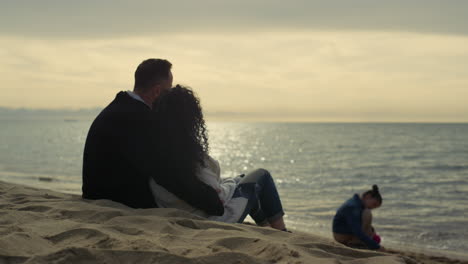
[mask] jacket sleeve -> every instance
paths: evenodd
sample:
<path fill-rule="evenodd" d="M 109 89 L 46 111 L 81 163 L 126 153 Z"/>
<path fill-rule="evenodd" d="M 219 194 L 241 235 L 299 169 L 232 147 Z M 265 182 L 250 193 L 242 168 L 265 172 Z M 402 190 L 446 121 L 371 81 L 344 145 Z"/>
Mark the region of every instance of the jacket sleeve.
<path fill-rule="evenodd" d="M 216 178 L 218 181 L 221 180 L 221 171 L 220 166 L 218 161 L 214 159 L 210 156 L 208 156 L 206 162 L 208 166 L 213 172 L 215 174 Z"/>
<path fill-rule="evenodd" d="M 220 178 L 220 167 L 218 162 L 210 157 L 205 162 L 206 167 L 204 166 L 200 166 L 197 175 L 200 180 L 205 183 L 214 188 L 218 193 L 218 195 L 224 205 L 231 199 L 234 192 L 237 184 L 233 178 Z"/>
<path fill-rule="evenodd" d="M 371 249 L 379 249 L 380 245 L 371 238 L 369 237 L 363 232 L 361 224 L 361 211 L 357 209 L 351 207 L 349 212 L 345 214 L 346 221 L 351 228 L 352 232 L 356 236 L 363 242 Z"/>
<path fill-rule="evenodd" d="M 201 181 L 196 177 L 184 177 L 184 179 L 179 179 L 177 187 L 173 187 L 169 185 L 165 186 L 161 183 L 163 186 L 183 200 L 194 207 L 204 211 L 205 212 L 210 215 L 220 216 L 224 214 L 224 206 L 217 193 L 212 187 L 206 184 Z"/>

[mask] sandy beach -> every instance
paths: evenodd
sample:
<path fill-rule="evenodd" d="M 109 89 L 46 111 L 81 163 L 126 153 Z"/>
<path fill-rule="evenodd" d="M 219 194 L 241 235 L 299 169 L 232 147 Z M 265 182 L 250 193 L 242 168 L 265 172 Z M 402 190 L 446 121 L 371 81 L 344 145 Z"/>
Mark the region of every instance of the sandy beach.
<path fill-rule="evenodd" d="M 464 261 L 437 256 L 430 256 L 412 252 L 395 252 L 391 254 L 350 249 L 323 237 L 297 232 L 289 233 L 243 224 L 228 224 L 209 221 L 175 209 L 133 209 L 108 200 L 91 201 L 83 200 L 80 196 L 0 182 L 0 263 L 362 263 L 366 264 L 377 263 L 468 263 Z"/>

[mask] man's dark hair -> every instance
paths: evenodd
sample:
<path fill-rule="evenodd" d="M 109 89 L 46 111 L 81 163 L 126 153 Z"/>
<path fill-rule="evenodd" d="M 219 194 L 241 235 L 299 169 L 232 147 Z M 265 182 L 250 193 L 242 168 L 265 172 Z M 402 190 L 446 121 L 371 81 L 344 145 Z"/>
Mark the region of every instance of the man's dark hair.
<path fill-rule="evenodd" d="M 172 65 L 169 61 L 162 59 L 156 59 L 152 58 L 146 60 L 139 64 L 135 72 L 135 79 L 134 90 L 146 91 L 156 84 L 160 82 L 169 78 L 169 75 Z"/>

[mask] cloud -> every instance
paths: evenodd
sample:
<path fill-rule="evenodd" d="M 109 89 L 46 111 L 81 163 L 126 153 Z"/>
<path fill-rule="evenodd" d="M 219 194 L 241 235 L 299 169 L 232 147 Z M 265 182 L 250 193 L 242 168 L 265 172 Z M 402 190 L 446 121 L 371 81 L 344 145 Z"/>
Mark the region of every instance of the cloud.
<path fill-rule="evenodd" d="M 216 117 L 246 117 L 260 119 L 343 121 L 428 121 L 467 121 L 468 109 L 466 102 L 468 95 L 468 37 L 393 32 L 359 31 L 328 32 L 318 31 L 284 32 L 262 33 L 198 33 L 162 34 L 157 37 L 140 37 L 89 39 L 52 39 L 5 37 L 0 39 L 0 44 L 3 48 L 0 53 L 3 88 L 0 106 L 51 108 L 105 106 L 119 90 L 132 89 L 134 68 L 147 57 L 160 57 L 169 59 L 174 65 L 175 82 L 192 86 L 201 98 L 205 111 Z"/>
<path fill-rule="evenodd" d="M 144 0 L 135 1 L 113 0 L 103 0 L 99 1 L 89 0 L 76 1 L 66 0 L 20 0 L 16 1 L 2 1 L 0 12 L 0 31 L 5 35 L 48 37 L 82 38 L 110 36 L 151 36 L 166 32 L 182 33 L 187 32 L 235 32 L 293 30 L 333 30 L 366 31 L 371 30 L 416 32 L 444 34 L 468 34 L 468 17 L 466 13 L 468 2 L 463 0 L 415 0 L 411 1 L 395 0 L 391 1 L 357 0 L 350 1 L 336 0 L 321 1 L 313 0 L 293 0 L 289 1 L 273 0 L 239 0 L 235 1 L 201 0 L 197 1 L 187 0 L 160 1 Z"/>

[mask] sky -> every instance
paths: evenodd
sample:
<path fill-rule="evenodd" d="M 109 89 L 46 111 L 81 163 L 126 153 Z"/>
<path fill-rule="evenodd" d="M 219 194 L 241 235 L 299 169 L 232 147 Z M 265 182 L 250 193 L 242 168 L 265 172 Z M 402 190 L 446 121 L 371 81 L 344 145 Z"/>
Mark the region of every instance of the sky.
<path fill-rule="evenodd" d="M 408 1 L 342 0 L 314 1 L 244 0 L 230 1 L 214 0 L 134 1 L 108 0 L 94 1 L 44 0 L 40 1 L 0 0 L 0 93 L 0 107 L 53 109 L 105 107 L 120 90 L 132 90 L 134 69 L 146 58 L 165 58 L 173 63 L 174 82 L 192 87 L 200 98 L 204 111 L 209 118 L 220 120 L 260 121 L 427 122 L 468 122 L 468 1 L 454 0 L 449 1 L 419 0 Z"/>

